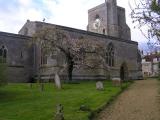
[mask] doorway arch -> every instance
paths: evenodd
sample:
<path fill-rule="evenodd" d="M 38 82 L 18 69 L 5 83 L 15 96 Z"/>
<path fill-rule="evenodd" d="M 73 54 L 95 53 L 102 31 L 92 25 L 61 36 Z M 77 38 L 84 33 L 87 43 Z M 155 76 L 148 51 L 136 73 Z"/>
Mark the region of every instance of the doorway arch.
<path fill-rule="evenodd" d="M 120 77 L 122 81 L 124 81 L 128 80 L 128 68 L 126 63 L 125 62 L 123 63 L 122 64 L 120 68 Z"/>

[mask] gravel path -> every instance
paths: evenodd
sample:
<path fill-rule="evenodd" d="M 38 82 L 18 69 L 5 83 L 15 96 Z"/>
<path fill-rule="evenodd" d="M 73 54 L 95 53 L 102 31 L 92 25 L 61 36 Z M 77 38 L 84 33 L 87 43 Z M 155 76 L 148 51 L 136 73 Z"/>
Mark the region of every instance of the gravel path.
<path fill-rule="evenodd" d="M 129 87 L 129 89 L 123 92 L 115 101 L 115 102 L 102 111 L 97 118 L 93 119 L 96 120 L 160 120 L 160 96 L 159 91 L 160 85 L 157 80 L 140 80 L 142 81 L 137 81 Z"/>

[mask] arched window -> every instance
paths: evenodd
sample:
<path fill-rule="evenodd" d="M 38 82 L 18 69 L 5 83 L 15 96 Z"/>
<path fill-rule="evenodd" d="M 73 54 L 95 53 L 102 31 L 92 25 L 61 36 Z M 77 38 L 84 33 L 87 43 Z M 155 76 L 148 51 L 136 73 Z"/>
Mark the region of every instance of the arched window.
<path fill-rule="evenodd" d="M 6 63 L 7 57 L 7 50 L 5 46 L 1 46 L 0 49 L 0 62 L 2 63 Z"/>
<path fill-rule="evenodd" d="M 47 64 L 47 56 L 43 50 L 41 48 L 41 65 L 43 65 Z"/>
<path fill-rule="evenodd" d="M 114 66 L 114 47 L 112 43 L 111 43 L 107 46 L 106 59 L 106 63 L 110 66 Z"/>
<path fill-rule="evenodd" d="M 98 14 L 96 14 L 95 19 L 99 19 L 100 18 Z"/>

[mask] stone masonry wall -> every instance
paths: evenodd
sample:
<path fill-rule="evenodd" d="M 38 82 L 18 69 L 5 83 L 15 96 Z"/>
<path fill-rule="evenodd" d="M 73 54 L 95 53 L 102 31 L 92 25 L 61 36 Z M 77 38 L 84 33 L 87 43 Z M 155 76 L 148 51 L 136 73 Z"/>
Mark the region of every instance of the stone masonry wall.
<path fill-rule="evenodd" d="M 33 50 L 31 46 L 29 46 L 28 42 L 30 39 L 30 37 L 8 33 L 0 32 L 0 46 L 4 45 L 7 49 L 7 57 L 8 75 L 8 82 L 28 82 L 30 78 L 32 75 L 33 57 L 32 52 L 33 54 Z"/>
<path fill-rule="evenodd" d="M 62 26 L 55 25 L 41 22 L 35 22 L 36 26 L 38 26 L 35 31 L 39 30 L 37 29 L 42 29 L 43 27 L 50 26 L 58 28 L 59 30 L 63 30 L 66 34 L 68 34 L 73 38 L 79 38 L 83 35 L 84 39 L 88 39 L 94 42 L 95 41 L 103 41 L 105 42 L 104 47 L 107 47 L 108 44 L 111 43 L 114 45 L 115 51 L 115 59 L 114 57 L 115 62 L 115 66 L 110 68 L 111 70 L 111 77 L 120 77 L 120 68 L 123 63 L 126 63 L 128 68 L 129 76 L 132 80 L 132 78 L 134 79 L 138 78 L 137 72 L 138 74 L 138 68 L 137 57 L 138 46 L 137 42 L 131 41 L 127 41 L 119 38 L 113 37 L 108 36 L 91 32 L 70 28 Z M 75 79 L 85 79 L 83 78 L 90 79 L 95 79 L 101 78 L 99 79 L 104 79 L 106 78 L 106 74 L 105 71 L 99 69 L 89 70 L 78 70 L 74 69 L 73 74 Z M 53 69 L 49 72 L 53 72 L 55 70 Z M 48 72 L 46 72 L 46 74 L 51 74 Z M 50 70 L 52 69 L 50 68 L 49 68 Z M 62 58 L 61 60 L 63 60 Z M 50 63 L 51 65 L 51 62 Z M 133 71 L 135 72 L 132 72 Z"/>

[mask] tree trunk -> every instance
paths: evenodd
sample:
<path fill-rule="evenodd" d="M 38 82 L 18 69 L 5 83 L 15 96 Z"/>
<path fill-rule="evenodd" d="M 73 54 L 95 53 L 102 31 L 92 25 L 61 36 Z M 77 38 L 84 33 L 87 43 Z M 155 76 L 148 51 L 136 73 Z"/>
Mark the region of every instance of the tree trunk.
<path fill-rule="evenodd" d="M 68 71 L 67 69 L 68 75 L 68 82 L 71 82 L 72 80 L 72 74 L 74 62 L 73 63 L 72 59 L 68 59 Z"/>

